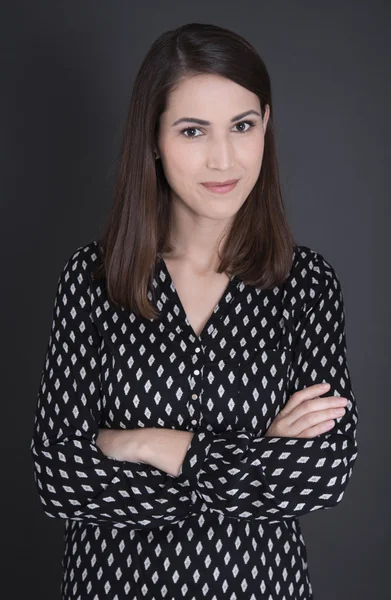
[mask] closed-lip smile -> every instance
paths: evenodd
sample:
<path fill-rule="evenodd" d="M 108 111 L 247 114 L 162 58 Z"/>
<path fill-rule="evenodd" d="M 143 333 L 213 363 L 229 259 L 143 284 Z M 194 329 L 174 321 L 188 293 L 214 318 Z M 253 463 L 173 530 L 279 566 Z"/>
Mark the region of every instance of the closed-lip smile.
<path fill-rule="evenodd" d="M 239 180 L 237 179 L 230 179 L 232 180 L 227 180 L 222 182 L 212 181 L 204 182 L 201 184 L 205 186 L 216 187 L 220 186 L 229 185 L 235 183 Z"/>

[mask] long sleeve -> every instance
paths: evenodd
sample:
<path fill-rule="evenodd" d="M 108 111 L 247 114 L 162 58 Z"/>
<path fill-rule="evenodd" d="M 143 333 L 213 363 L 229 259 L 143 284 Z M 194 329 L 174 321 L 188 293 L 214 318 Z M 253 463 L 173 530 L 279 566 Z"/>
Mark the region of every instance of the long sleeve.
<path fill-rule="evenodd" d="M 176 478 L 147 464 L 116 460 L 105 455 L 96 444 L 101 416 L 100 377 L 100 336 L 91 317 L 91 278 L 89 270 L 92 266 L 90 256 L 80 247 L 70 256 L 59 277 L 55 297 L 51 330 L 40 381 L 31 447 L 34 469 L 34 477 L 44 511 L 49 517 L 66 519 L 85 520 L 93 524 L 121 527 L 129 526 L 133 529 L 148 529 L 183 520 L 191 509 L 190 491 L 177 484 Z"/>
<path fill-rule="evenodd" d="M 348 398 L 345 415 L 337 420 L 333 429 L 314 438 L 274 437 L 257 436 L 247 432 L 228 431 L 217 435 L 204 427 L 197 430 L 189 447 L 179 476 L 180 480 L 189 480 L 197 493 L 212 510 L 239 519 L 267 519 L 276 521 L 305 514 L 320 509 L 328 509 L 338 504 L 342 499 L 357 457 L 356 434 L 358 415 L 347 362 L 344 304 L 340 282 L 332 266 L 318 253 L 312 251 L 311 258 L 305 271 L 306 292 L 294 330 L 294 349 L 289 374 L 287 402 L 293 393 L 316 383 L 328 382 L 331 387 L 325 396 L 339 395 Z"/>

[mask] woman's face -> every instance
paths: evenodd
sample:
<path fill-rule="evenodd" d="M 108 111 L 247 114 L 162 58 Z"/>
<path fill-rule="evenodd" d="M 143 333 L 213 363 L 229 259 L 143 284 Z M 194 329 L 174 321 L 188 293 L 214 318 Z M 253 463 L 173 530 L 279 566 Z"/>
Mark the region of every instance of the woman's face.
<path fill-rule="evenodd" d="M 261 169 L 264 146 L 264 136 L 269 116 L 269 106 L 267 105 L 263 123 L 258 96 L 232 81 L 216 75 L 203 74 L 186 78 L 169 96 L 167 109 L 160 117 L 158 144 L 157 148 L 166 178 L 172 190 L 172 200 L 184 203 L 191 212 L 200 217 L 231 220 L 247 198 L 257 180 Z M 231 192 L 222 194 L 212 193 L 202 182 L 223 182 L 232 179 L 240 180 Z M 197 120 L 205 121 L 202 125 Z"/>

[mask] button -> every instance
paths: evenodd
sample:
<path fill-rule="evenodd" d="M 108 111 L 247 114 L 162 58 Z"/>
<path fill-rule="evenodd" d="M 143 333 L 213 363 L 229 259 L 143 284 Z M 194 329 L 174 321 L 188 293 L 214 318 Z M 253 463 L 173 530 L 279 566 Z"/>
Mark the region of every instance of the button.
<path fill-rule="evenodd" d="M 196 394 L 192 394 L 192 399 L 194 400 L 198 398 L 198 395 Z"/>
<path fill-rule="evenodd" d="M 197 425 L 198 421 L 196 420 L 192 420 L 191 423 L 193 425 Z"/>
<path fill-rule="evenodd" d="M 198 352 L 196 353 L 200 352 L 200 348 L 198 346 L 195 350 L 195 352 Z"/>
<path fill-rule="evenodd" d="M 195 375 L 199 375 L 200 371 L 199 370 L 195 370 L 194 373 Z"/>

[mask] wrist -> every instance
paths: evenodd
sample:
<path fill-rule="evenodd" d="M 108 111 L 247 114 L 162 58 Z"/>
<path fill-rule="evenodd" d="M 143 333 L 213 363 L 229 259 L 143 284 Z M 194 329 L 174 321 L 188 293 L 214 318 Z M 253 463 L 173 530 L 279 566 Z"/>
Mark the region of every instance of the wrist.
<path fill-rule="evenodd" d="M 120 461 L 135 462 L 145 462 L 142 452 L 144 448 L 144 442 L 147 432 L 145 428 L 131 429 L 121 429 L 101 428 L 95 443 L 106 456 Z"/>
<path fill-rule="evenodd" d="M 121 454 L 121 459 L 130 462 L 144 462 L 143 457 L 142 449 L 144 448 L 144 444 L 145 432 L 144 428 L 135 428 L 137 429 L 125 430 L 122 433 L 123 438 L 120 444 L 120 448 L 118 452 Z"/>
<path fill-rule="evenodd" d="M 141 431 L 139 439 L 139 460 L 165 472 L 173 476 L 178 476 L 179 471 L 194 433 L 187 430 L 182 430 L 163 428 L 146 428 Z"/>
<path fill-rule="evenodd" d="M 133 441 L 134 447 L 133 451 L 137 458 L 136 460 L 141 463 L 150 464 L 151 454 L 151 440 L 153 440 L 153 433 L 156 429 L 152 427 L 143 427 L 135 430 L 136 434 Z"/>
<path fill-rule="evenodd" d="M 129 455 L 133 456 L 133 461 L 137 462 L 146 463 L 147 451 L 147 441 L 150 429 L 151 428 L 143 428 L 145 427 L 132 430 L 132 435 L 130 436 L 128 450 Z"/>

